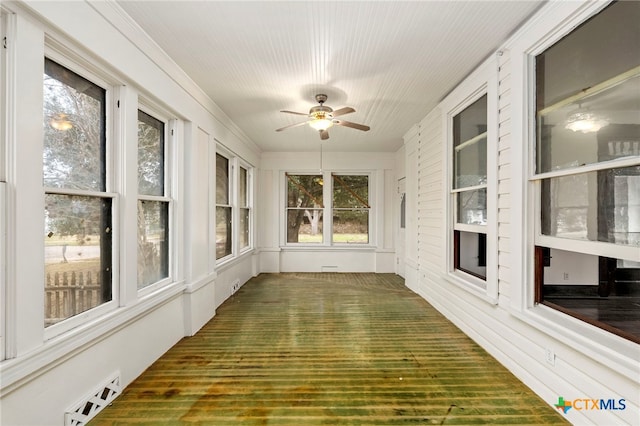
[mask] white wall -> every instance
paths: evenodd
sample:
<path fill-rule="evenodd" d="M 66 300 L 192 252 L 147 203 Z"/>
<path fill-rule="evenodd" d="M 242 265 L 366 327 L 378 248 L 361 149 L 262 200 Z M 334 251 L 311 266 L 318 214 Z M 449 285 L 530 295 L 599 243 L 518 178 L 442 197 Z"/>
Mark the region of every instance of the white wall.
<path fill-rule="evenodd" d="M 502 47 L 489 74 L 498 77 L 497 181 L 494 187 L 497 200 L 497 273 L 498 297 L 496 303 L 478 296 L 477 292 L 451 277 L 447 260 L 447 199 L 449 181 L 442 160 L 447 138 L 439 130 L 447 112 L 437 107 L 419 124 L 418 155 L 418 281 L 407 280 L 407 285 L 423 297 L 509 369 L 543 399 L 553 406 L 561 395 L 567 400 L 582 398 L 626 400 L 626 410 L 569 410 L 565 417 L 574 424 L 638 424 L 640 405 L 640 350 L 638 345 L 546 307 L 532 304 L 533 287 L 532 257 L 528 203 L 528 141 L 529 129 L 526 119 L 527 91 L 526 56 L 528 47 L 546 41 L 557 28 L 567 24 L 566 31 L 596 11 L 603 3 L 555 2 L 546 6 Z M 469 81 L 478 77 L 471 74 Z"/>
<path fill-rule="evenodd" d="M 366 245 L 334 247 L 287 247 L 284 243 L 284 213 L 286 183 L 283 172 L 295 173 L 320 172 L 320 151 L 297 153 L 263 153 L 261 161 L 259 201 L 261 208 L 258 217 L 259 227 L 258 236 L 261 272 L 319 272 L 323 271 L 340 272 L 368 272 L 391 273 L 395 271 L 395 259 L 394 240 L 395 226 L 393 210 L 396 189 L 395 158 L 394 153 L 360 153 L 322 152 L 322 169 L 326 171 L 371 173 L 372 192 L 369 197 L 374 219 L 371 226 L 371 243 Z"/>

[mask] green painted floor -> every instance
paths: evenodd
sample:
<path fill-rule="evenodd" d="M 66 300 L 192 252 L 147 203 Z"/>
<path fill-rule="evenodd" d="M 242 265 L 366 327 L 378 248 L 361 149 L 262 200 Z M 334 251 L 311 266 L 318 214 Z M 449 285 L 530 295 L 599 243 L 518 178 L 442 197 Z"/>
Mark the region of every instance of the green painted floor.
<path fill-rule="evenodd" d="M 117 400 L 91 421 L 89 425 L 172 424 L 231 425 L 320 425 L 567 424 L 558 412 L 533 393 L 496 361 L 421 298 L 406 288 L 402 279 L 394 274 L 292 274 L 263 274 L 249 281 L 219 308 L 215 317 L 194 337 L 183 339 L 130 385 Z"/>

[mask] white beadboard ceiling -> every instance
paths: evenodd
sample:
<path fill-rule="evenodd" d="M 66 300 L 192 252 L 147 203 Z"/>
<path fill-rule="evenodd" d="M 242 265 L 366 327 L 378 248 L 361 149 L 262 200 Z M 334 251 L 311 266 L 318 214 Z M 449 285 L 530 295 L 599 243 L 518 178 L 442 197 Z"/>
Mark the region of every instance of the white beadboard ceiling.
<path fill-rule="evenodd" d="M 321 142 L 318 133 L 306 125 L 278 132 L 274 129 L 306 120 L 303 116 L 284 114 L 280 110 L 306 112 L 317 103 L 314 98 L 319 92 L 328 95 L 327 105 L 335 109 L 347 106 L 355 108 L 356 112 L 342 117 L 346 120 L 369 125 L 372 129 L 367 132 L 335 126 L 329 130 L 330 139 L 321 143 L 325 151 L 371 151 L 394 152 L 401 146 L 403 135 L 418 122 L 452 89 L 481 62 L 490 55 L 541 5 L 541 1 L 225 1 L 125 1 L 116 2 L 208 95 L 262 151 L 318 151 Z"/>

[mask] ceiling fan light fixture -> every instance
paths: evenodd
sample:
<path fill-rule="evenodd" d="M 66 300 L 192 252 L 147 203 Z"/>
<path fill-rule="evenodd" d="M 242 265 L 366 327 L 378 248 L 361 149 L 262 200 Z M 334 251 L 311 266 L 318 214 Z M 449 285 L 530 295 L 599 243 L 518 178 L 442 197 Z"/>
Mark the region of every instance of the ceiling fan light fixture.
<path fill-rule="evenodd" d="M 323 131 L 333 126 L 333 121 L 327 118 L 318 118 L 310 121 L 307 123 L 314 129 L 319 131 Z"/>

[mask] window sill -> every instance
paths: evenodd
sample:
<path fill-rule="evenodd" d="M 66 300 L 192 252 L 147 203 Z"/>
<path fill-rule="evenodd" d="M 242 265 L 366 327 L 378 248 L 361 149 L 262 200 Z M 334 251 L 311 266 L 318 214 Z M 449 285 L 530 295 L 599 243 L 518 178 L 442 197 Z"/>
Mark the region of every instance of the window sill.
<path fill-rule="evenodd" d="M 281 246 L 280 249 L 282 251 L 315 251 L 319 252 L 334 251 L 354 251 L 373 252 L 377 251 L 377 246 L 356 244 L 350 245 L 345 244 L 343 245 L 335 245 L 331 246 L 325 245 L 305 245 L 301 244 L 299 245 L 295 245 Z"/>
<path fill-rule="evenodd" d="M 481 280 L 471 275 L 460 272 L 451 272 L 442 276 L 446 281 L 467 292 L 481 299 L 490 304 L 497 305 L 498 301 L 497 297 L 493 297 L 489 295 L 486 289 L 487 285 L 486 281 Z"/>
<path fill-rule="evenodd" d="M 227 257 L 223 258 L 216 263 L 215 268 L 216 272 L 220 272 L 225 270 L 244 260 L 246 258 L 255 254 L 257 252 L 253 247 L 242 252 L 238 256 L 232 257 Z"/>
<path fill-rule="evenodd" d="M 510 313 L 522 321 L 543 333 L 557 340 L 562 345 L 571 348 L 571 352 L 577 351 L 599 363 L 606 365 L 620 374 L 629 377 L 636 377 L 638 373 L 638 345 L 631 341 L 549 307 L 541 304 L 537 304 L 522 311 L 510 310 Z M 564 355 L 556 350 L 556 354 L 562 357 Z"/>

